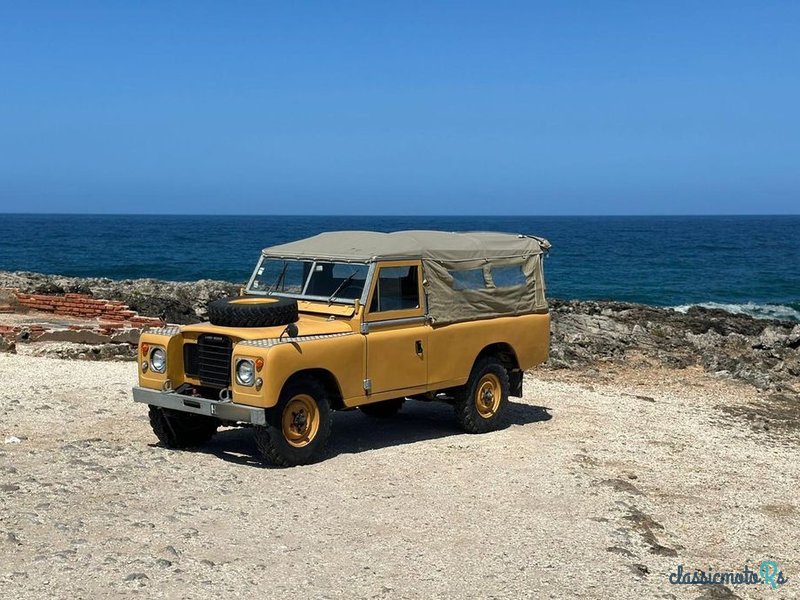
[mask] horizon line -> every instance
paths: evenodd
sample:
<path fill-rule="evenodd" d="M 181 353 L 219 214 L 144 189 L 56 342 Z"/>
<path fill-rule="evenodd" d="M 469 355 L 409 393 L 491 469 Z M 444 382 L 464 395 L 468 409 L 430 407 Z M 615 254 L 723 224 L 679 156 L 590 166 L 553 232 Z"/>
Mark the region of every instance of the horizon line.
<path fill-rule="evenodd" d="M 637 213 L 616 213 L 596 214 L 592 213 L 570 214 L 543 214 L 521 213 L 497 214 L 475 213 L 453 214 L 385 214 L 351 213 L 314 213 L 302 214 L 280 213 L 149 213 L 132 213 L 50 212 L 0 212 L 0 216 L 46 216 L 151 217 L 267 217 L 357 217 L 394 218 L 451 218 L 470 217 L 493 218 L 524 217 L 557 218 L 618 217 L 656 217 L 660 218 L 683 217 L 793 217 L 800 216 L 800 212 L 794 213 Z"/>

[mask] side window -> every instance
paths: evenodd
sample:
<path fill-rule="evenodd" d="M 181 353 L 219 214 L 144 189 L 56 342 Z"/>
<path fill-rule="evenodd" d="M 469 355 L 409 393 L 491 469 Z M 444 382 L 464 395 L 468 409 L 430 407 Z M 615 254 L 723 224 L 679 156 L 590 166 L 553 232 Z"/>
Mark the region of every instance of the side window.
<path fill-rule="evenodd" d="M 399 267 L 386 267 L 380 268 L 375 290 L 370 307 L 370 312 L 379 312 L 416 309 L 420 307 L 419 288 L 419 275 L 417 266 L 403 266 Z"/>
<path fill-rule="evenodd" d="M 449 272 L 453 280 L 453 287 L 455 290 L 476 289 L 485 289 L 486 285 L 482 267 L 478 269 L 460 270 L 454 270 Z"/>
<path fill-rule="evenodd" d="M 520 286 L 526 284 L 526 278 L 522 270 L 522 265 L 515 265 L 511 266 L 501 267 L 494 266 L 491 270 L 492 279 L 497 288 L 507 288 Z"/>

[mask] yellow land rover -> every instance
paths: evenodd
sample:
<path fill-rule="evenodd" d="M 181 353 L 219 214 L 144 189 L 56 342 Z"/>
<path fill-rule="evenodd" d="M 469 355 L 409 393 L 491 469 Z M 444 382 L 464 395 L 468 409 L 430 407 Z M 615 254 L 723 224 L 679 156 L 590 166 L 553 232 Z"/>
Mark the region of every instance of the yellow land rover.
<path fill-rule="evenodd" d="M 151 425 L 161 443 L 174 449 L 202 445 L 223 425 L 252 425 L 259 451 L 266 463 L 282 466 L 306 464 L 322 457 L 331 429 L 332 411 L 356 408 L 373 417 L 388 417 L 398 413 L 405 399 L 448 402 L 453 405 L 457 421 L 466 432 L 481 433 L 501 428 L 507 415 L 509 395 L 522 397 L 523 371 L 547 360 L 549 344 L 549 314 L 545 296 L 542 259 L 550 244 L 544 239 L 527 235 L 410 231 L 387 233 L 342 230 L 264 249 L 241 296 L 220 299 L 208 304 L 209 323 L 149 330 L 141 336 L 138 355 L 139 386 L 133 389 L 134 400 L 148 405 Z"/>

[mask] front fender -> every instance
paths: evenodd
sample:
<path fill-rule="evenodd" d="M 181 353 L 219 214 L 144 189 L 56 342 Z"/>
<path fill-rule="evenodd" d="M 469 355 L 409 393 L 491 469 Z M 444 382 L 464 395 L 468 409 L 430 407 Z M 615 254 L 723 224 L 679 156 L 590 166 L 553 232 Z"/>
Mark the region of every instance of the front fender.
<path fill-rule="evenodd" d="M 257 392 L 254 387 L 244 388 L 233 382 L 233 400 L 238 403 L 267 408 L 275 406 L 286 381 L 296 373 L 310 369 L 322 369 L 331 373 L 336 380 L 344 399 L 363 395 L 363 381 L 365 370 L 365 347 L 364 336 L 356 333 L 331 334 L 279 340 L 255 340 L 236 344 L 233 355 L 234 366 L 237 357 L 263 357 L 264 367 L 259 375 L 263 381 L 262 389 Z"/>

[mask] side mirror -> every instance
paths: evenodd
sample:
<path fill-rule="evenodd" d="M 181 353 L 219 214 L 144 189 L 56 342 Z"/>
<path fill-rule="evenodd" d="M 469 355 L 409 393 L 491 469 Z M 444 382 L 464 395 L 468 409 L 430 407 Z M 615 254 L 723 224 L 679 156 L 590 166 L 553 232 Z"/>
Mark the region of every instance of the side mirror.
<path fill-rule="evenodd" d="M 299 332 L 296 323 L 292 322 L 287 325 L 284 332 L 288 337 L 293 338 L 297 337 Z"/>

